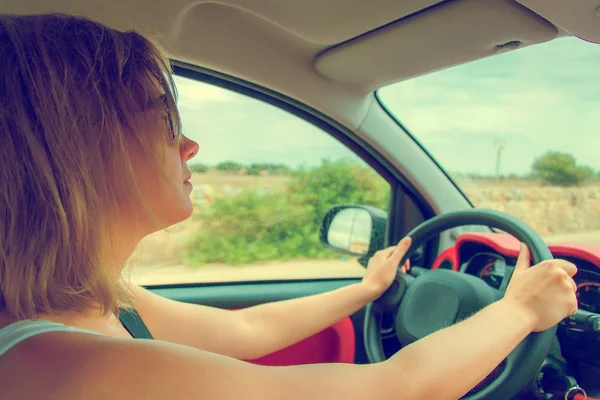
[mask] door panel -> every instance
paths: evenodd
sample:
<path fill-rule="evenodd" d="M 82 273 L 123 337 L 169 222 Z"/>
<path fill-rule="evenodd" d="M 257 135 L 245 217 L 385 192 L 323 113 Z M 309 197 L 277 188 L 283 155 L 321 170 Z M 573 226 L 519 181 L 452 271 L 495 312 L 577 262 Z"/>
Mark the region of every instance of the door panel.
<path fill-rule="evenodd" d="M 355 351 L 355 330 L 352 322 L 350 318 L 346 318 L 339 322 L 319 333 L 289 347 L 259 359 L 251 360 L 251 362 L 262 365 L 278 366 L 308 364 L 323 363 L 354 363 Z"/>
<path fill-rule="evenodd" d="M 265 303 L 307 296 L 334 290 L 360 281 L 356 279 L 339 279 L 335 280 L 288 281 L 222 284 L 209 284 L 178 286 L 165 286 L 149 287 L 150 290 L 162 296 L 175 300 L 195 304 L 199 304 L 226 309 L 238 309 Z M 366 363 L 365 353 L 362 341 L 363 309 L 350 318 L 346 318 L 321 332 L 289 347 L 256 360 L 248 360 L 256 364 L 281 366 L 320 363 Z"/>

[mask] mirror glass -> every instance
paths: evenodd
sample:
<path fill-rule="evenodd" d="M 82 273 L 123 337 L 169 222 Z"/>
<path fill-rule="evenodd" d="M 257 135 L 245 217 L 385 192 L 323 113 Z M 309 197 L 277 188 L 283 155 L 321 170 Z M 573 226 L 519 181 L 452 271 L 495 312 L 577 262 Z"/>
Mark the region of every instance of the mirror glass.
<path fill-rule="evenodd" d="M 370 245 L 372 226 L 372 219 L 370 214 L 366 210 L 358 208 L 346 208 L 337 213 L 332 220 L 327 233 L 327 240 L 330 245 L 338 249 L 346 251 L 358 255 L 363 255 L 367 253 Z"/>

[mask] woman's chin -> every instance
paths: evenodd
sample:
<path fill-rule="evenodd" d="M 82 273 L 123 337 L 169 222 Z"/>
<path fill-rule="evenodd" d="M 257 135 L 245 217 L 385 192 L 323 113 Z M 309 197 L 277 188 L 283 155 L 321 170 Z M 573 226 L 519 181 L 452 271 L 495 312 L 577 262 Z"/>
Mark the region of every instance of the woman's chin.
<path fill-rule="evenodd" d="M 194 204 L 190 197 L 189 196 L 184 199 L 184 206 L 183 208 L 185 216 L 183 218 L 180 222 L 187 219 L 193 214 L 194 208 Z"/>
<path fill-rule="evenodd" d="M 186 220 L 192 215 L 193 211 L 193 204 L 189 199 L 186 203 L 176 209 L 171 209 L 168 213 L 162 212 L 160 214 L 155 220 L 154 218 L 155 223 L 151 225 L 153 225 L 150 233 L 161 231 Z"/>
<path fill-rule="evenodd" d="M 171 226 L 177 224 L 186 220 L 192 216 L 193 212 L 193 204 L 189 199 L 186 205 L 183 207 L 175 214 L 169 219 L 169 226 Z"/>

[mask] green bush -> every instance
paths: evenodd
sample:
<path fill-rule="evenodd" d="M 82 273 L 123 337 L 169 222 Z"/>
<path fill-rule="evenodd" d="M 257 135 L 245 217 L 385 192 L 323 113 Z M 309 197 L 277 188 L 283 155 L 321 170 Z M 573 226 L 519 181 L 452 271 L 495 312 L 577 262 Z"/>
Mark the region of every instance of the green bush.
<path fill-rule="evenodd" d="M 344 203 L 358 203 L 386 209 L 390 192 L 389 185 L 369 168 L 349 161 L 325 161 L 318 167 L 307 170 L 294 172 L 286 185 L 264 194 L 257 188 L 248 188 L 235 196 L 219 198 L 213 206 L 200 210 L 196 218 L 200 218 L 202 230 L 192 236 L 185 253 L 185 262 L 189 265 L 200 265 L 207 263 L 243 264 L 257 261 L 286 260 L 297 258 L 329 258 L 340 257 L 338 253 L 324 247 L 319 240 L 319 229 L 325 213 L 334 205 Z"/>
<path fill-rule="evenodd" d="M 561 186 L 574 186 L 579 185 L 590 179 L 594 176 L 593 170 L 586 166 L 578 166 L 574 157 L 569 154 L 558 152 L 548 152 L 535 160 L 532 167 L 532 175 L 547 184 Z"/>
<path fill-rule="evenodd" d="M 289 167 L 283 164 L 259 164 L 255 163 L 250 165 L 247 169 L 247 175 L 259 175 L 260 171 L 265 171 L 272 175 L 286 175 L 289 171 Z"/>
<path fill-rule="evenodd" d="M 210 167 L 204 164 L 196 163 L 195 164 L 191 164 L 189 167 L 192 172 L 199 173 L 204 173 L 208 171 Z"/>
<path fill-rule="evenodd" d="M 304 171 L 299 171 L 294 174 L 294 178 L 291 184 L 296 191 L 304 196 L 313 206 L 312 223 L 319 227 L 325 214 L 332 206 L 342 203 L 349 203 L 370 205 L 386 210 L 389 199 L 389 185 L 370 169 L 355 162 L 346 160 L 332 161 L 325 160 L 319 167 Z"/>
<path fill-rule="evenodd" d="M 225 161 L 227 162 L 223 162 L 216 165 L 216 169 L 219 171 L 230 172 L 236 172 L 240 171 L 244 169 L 243 165 L 239 163 L 231 161 Z"/>

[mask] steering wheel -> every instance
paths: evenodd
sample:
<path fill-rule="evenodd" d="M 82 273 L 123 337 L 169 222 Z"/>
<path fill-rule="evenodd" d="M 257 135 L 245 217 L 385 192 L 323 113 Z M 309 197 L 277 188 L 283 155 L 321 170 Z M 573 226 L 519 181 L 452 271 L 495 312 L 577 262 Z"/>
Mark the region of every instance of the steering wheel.
<path fill-rule="evenodd" d="M 391 312 L 395 314 L 393 331 L 400 343 L 404 346 L 467 317 L 504 296 L 503 290 L 493 289 L 477 277 L 449 270 L 432 270 L 415 277 L 398 272 L 396 279 L 382 297 L 367 306 L 364 327 L 364 342 L 368 359 L 372 364 L 386 359 L 382 346 L 381 324 L 383 315 Z M 497 369 L 463 398 L 470 400 L 495 399 L 511 399 L 535 376 L 547 355 L 556 334 L 557 325 L 545 331 L 531 334 L 514 349 Z M 481 225 L 497 228 L 514 236 L 530 248 L 533 264 L 554 258 L 543 240 L 532 228 L 522 221 L 506 213 L 485 209 L 469 209 L 441 215 L 426 221 L 407 234 L 412 238 L 411 246 L 402 260 L 400 266 L 423 244 L 448 229 L 466 225 Z M 503 280 L 508 282 L 509 277 Z"/>

